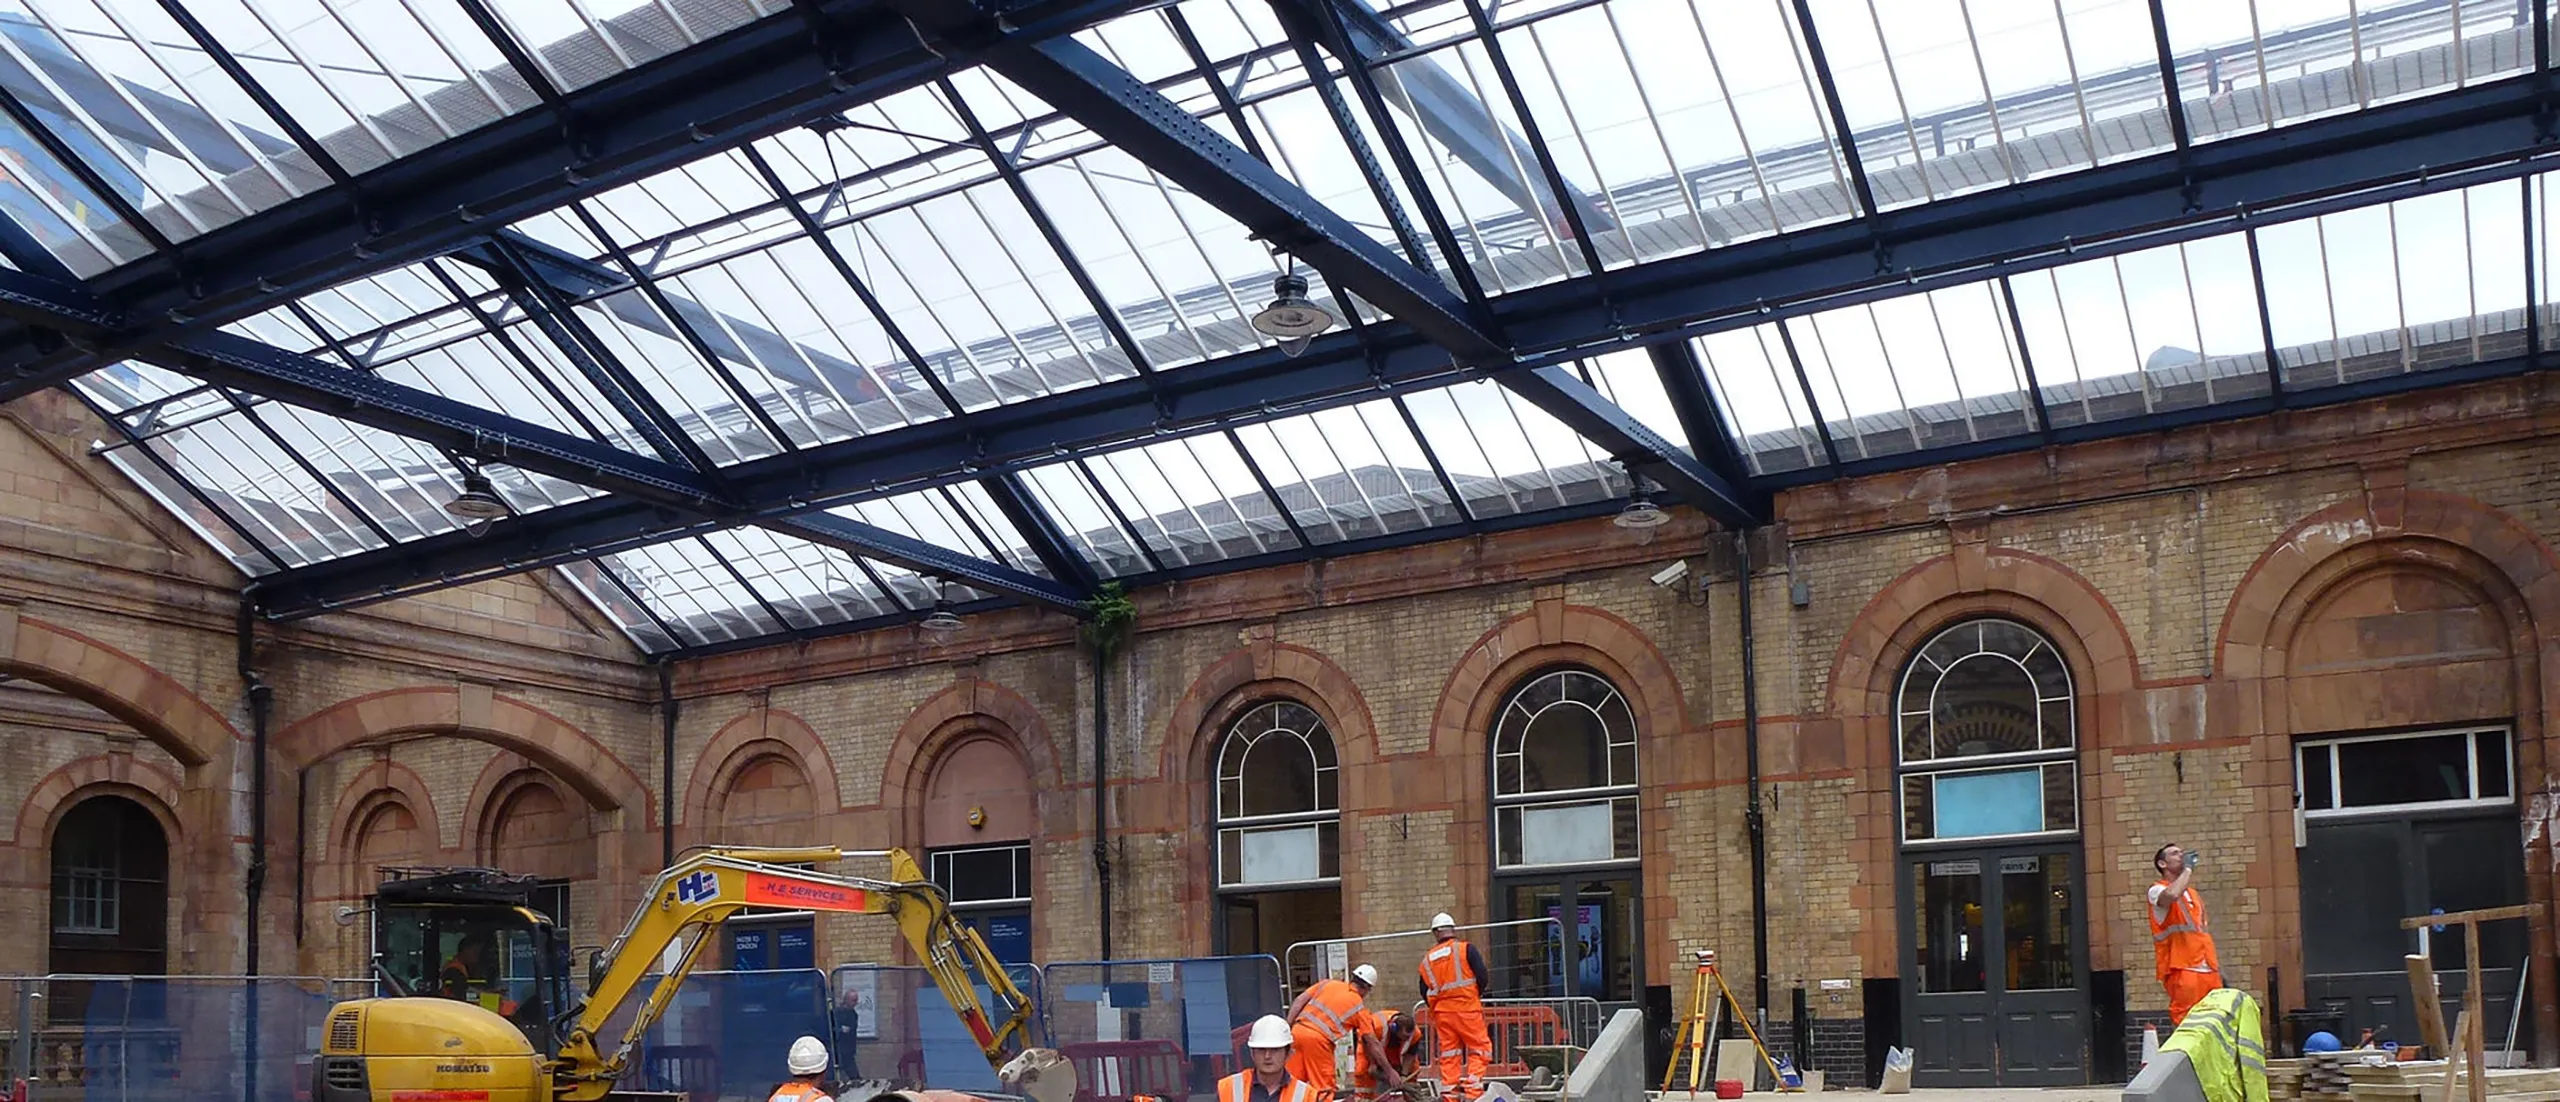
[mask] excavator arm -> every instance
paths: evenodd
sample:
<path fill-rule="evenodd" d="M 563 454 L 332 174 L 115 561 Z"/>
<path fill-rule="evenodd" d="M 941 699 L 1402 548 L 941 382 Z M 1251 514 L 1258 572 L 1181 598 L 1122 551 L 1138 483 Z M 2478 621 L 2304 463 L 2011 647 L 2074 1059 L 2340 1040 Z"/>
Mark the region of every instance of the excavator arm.
<path fill-rule="evenodd" d="M 601 972 L 561 1046 L 555 1074 L 561 1102 L 590 1102 L 605 1097 L 639 1040 L 664 1011 L 717 927 L 751 906 L 891 916 L 993 1066 L 1004 1066 L 1034 1010 L 977 933 L 956 920 L 942 895 L 903 850 L 860 853 L 828 847 L 794 848 L 713 847 L 694 851 L 658 875 L 638 910 L 604 953 Z M 887 857 L 890 879 L 843 876 L 790 867 L 857 857 Z M 640 996 L 637 1012 L 609 1055 L 600 1047 L 610 1019 L 636 994 Z M 978 995 L 980 986 L 991 992 L 1003 1020 L 992 1022 Z M 651 979 L 670 945 L 679 947 L 674 963 Z"/>

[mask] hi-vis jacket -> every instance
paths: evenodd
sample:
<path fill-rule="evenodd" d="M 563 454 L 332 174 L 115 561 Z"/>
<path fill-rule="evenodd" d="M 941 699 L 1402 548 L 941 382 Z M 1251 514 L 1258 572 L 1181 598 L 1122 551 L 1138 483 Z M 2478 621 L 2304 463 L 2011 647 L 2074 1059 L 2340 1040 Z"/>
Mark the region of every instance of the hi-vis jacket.
<path fill-rule="evenodd" d="M 2208 993 L 2194 1005 L 2177 1031 L 2161 1046 L 2163 1050 L 2183 1052 L 2195 1069 L 2208 1102 L 2267 1102 L 2269 1089 L 2259 1003 L 2237 988 L 2224 988 Z"/>

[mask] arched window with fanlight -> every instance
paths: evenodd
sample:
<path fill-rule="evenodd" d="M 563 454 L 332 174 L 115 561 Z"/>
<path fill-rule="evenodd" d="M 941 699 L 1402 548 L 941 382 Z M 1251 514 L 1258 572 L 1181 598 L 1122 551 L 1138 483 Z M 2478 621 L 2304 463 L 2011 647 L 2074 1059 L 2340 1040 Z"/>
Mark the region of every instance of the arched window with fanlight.
<path fill-rule="evenodd" d="M 1492 731 L 1498 867 L 1505 868 L 1585 864 L 1634 859 L 1638 856 L 1636 734 L 1634 717 L 1623 695 L 1605 678 L 1577 667 L 1539 673 L 1514 692 L 1498 714 Z"/>
<path fill-rule="evenodd" d="M 1340 768 L 1332 733 L 1316 710 L 1296 700 L 1274 699 L 1248 706 L 1227 725 L 1215 757 L 1216 881 L 1221 901 L 1218 936 L 1222 953 L 1282 953 L 1290 943 L 1340 937 L 1339 796 Z"/>
<path fill-rule="evenodd" d="M 2008 619 L 1987 618 L 1966 621 L 1942 630 L 1921 647 L 1905 669 L 1897 695 L 1904 842 L 1921 843 L 2070 833 L 2077 829 L 2076 712 L 2069 669 L 2054 645 L 2035 629 Z"/>
<path fill-rule="evenodd" d="M 1637 715 L 1618 686 L 1597 672 L 1577 665 L 1538 670 L 1511 688 L 1492 718 L 1490 740 L 1495 920 L 1552 920 L 1551 924 L 1487 932 L 1497 994 L 1530 997 L 1589 996 L 1605 1004 L 1631 1002 L 1639 994 L 1642 960 Z"/>

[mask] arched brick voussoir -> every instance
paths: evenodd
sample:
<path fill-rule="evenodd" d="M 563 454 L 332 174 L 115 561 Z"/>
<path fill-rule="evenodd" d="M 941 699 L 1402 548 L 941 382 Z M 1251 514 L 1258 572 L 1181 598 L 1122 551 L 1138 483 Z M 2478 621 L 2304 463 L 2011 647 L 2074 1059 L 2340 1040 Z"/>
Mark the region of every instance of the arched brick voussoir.
<path fill-rule="evenodd" d="M 899 805 L 899 790 L 920 799 L 926 772 L 944 747 L 954 739 L 978 730 L 1007 737 L 1028 764 L 1034 786 L 1055 791 L 1064 784 L 1061 758 L 1045 720 L 1024 697 L 1000 683 L 970 676 L 961 678 L 918 705 L 902 723 L 883 765 L 881 804 Z"/>
<path fill-rule="evenodd" d="M 1266 638 L 1223 655 L 1196 677 L 1170 712 L 1158 751 L 1160 780 L 1188 781 L 1205 777 L 1205 764 L 1228 722 L 1243 708 L 1266 699 L 1285 697 L 1313 707 L 1333 734 L 1339 762 L 1349 768 L 1375 761 L 1378 751 L 1373 715 L 1355 680 L 1330 658 L 1315 650 Z"/>
<path fill-rule="evenodd" d="M 441 820 L 432 791 L 412 768 L 391 761 L 371 762 L 347 777 L 333 804 L 326 841 L 330 861 L 342 861 L 351 856 L 361 821 L 376 805 L 375 797 L 394 792 L 416 820 L 419 830 L 441 848 Z"/>
<path fill-rule="evenodd" d="M 173 847 L 182 839 L 178 818 L 183 788 L 180 779 L 154 764 L 127 754 L 93 754 L 65 764 L 40 779 L 20 805 L 14 824 L 13 844 L 33 851 L 48 844 L 54 822 L 85 792 L 107 792 L 148 797 L 137 801 L 159 817 Z"/>
<path fill-rule="evenodd" d="M 18 614 L 15 606 L 0 605 L 0 674 L 26 678 L 105 710 L 172 755 L 189 770 L 208 764 L 245 736 L 216 710 L 181 683 L 123 651 L 62 626 Z"/>
<path fill-rule="evenodd" d="M 487 743 L 518 754 L 555 777 L 599 811 L 633 809 L 654 823 L 656 799 L 635 771 L 586 733 L 545 710 L 506 696 L 489 697 L 486 718 L 474 714 L 466 723 L 464 692 L 456 686 L 429 686 L 385 691 L 345 701 L 297 721 L 277 733 L 272 745 L 282 764 L 298 770 L 347 749 L 410 734 L 443 733 Z"/>
<path fill-rule="evenodd" d="M 2216 670 L 2227 675 L 2259 675 L 2258 659 L 2268 648 L 2284 646 L 2283 622 L 2289 607 L 2303 603 L 2302 587 L 2327 561 L 2358 547 L 2384 541 L 2398 542 L 2419 553 L 2427 544 L 2442 544 L 2492 565 L 2524 600 L 2534 635 L 2548 647 L 2560 642 L 2560 554 L 2515 518 L 2474 498 L 2437 491 L 2406 489 L 2393 491 L 2385 503 L 2398 508 L 2378 510 L 2372 497 L 2344 501 L 2307 516 L 2259 555 L 2228 600 L 2217 637 Z"/>
<path fill-rule="evenodd" d="M 2039 555 L 2007 548 L 1988 548 L 1979 582 L 1969 582 L 1948 554 L 1909 568 L 1873 596 L 1852 621 L 1834 655 L 1828 687 L 1830 713 L 1853 717 L 1875 712 L 1870 695 L 1883 690 L 1920 637 L 1966 615 L 2005 614 L 2029 620 L 2049 634 L 2065 634 L 2077 660 L 2073 672 L 2083 694 L 2131 690 L 2141 683 L 2139 660 L 2123 621 L 2095 586 L 2064 565 Z"/>
<path fill-rule="evenodd" d="M 1451 670 L 1434 711 L 1431 754 L 1460 755 L 1483 752 L 1474 740 L 1481 738 L 1504 691 L 1531 671 L 1552 664 L 1579 664 L 1593 668 L 1611 680 L 1628 701 L 1645 737 L 1667 737 L 1687 729 L 1685 697 L 1678 677 L 1658 647 L 1636 626 L 1604 610 L 1543 600 L 1538 608 L 1514 616 L 1482 634 Z"/>
<path fill-rule="evenodd" d="M 684 824 L 703 825 L 717 795 L 739 767 L 772 751 L 795 760 L 811 789 L 813 804 L 821 813 L 843 809 L 837 772 L 822 739 L 806 721 L 786 710 L 756 706 L 721 727 L 695 758 L 680 811 Z"/>

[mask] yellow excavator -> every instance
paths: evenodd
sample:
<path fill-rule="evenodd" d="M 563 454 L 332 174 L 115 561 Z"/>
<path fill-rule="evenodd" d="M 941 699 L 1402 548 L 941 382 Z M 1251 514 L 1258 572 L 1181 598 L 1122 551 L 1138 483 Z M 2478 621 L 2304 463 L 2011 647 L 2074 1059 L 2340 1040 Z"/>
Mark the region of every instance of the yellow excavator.
<path fill-rule="evenodd" d="M 311 1074 L 311 1102 L 635 1102 L 673 1097 L 615 1089 L 634 1051 L 721 924 L 752 907 L 889 916 L 900 930 L 1005 1085 L 1040 1102 L 1065 1102 L 1074 1092 L 1072 1068 L 1048 1049 L 1017 1052 L 1034 1009 L 976 933 L 953 918 L 941 893 L 903 850 L 858 853 L 831 848 L 705 847 L 664 870 L 620 934 L 592 960 L 584 999 L 572 996 L 570 948 L 549 917 L 531 907 L 531 881 L 486 870 L 444 870 L 387 882 L 375 896 L 376 977 L 394 995 L 333 1006 Z M 889 879 L 834 875 L 807 867 L 848 858 L 887 858 Z M 607 1026 L 636 994 L 640 1001 L 618 1038 L 606 1038 Z M 980 1000 L 987 991 L 1001 1016 L 992 1020 Z"/>

